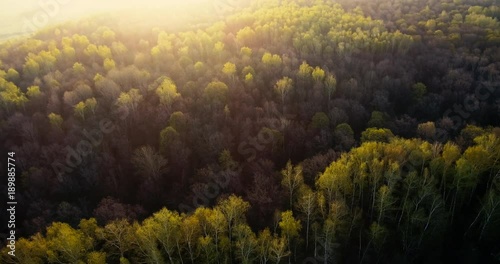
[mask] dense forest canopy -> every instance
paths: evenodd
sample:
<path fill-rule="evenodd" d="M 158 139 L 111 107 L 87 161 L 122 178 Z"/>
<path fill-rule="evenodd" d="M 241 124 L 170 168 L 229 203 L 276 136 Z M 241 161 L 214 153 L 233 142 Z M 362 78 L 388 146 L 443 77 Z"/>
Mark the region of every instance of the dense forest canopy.
<path fill-rule="evenodd" d="M 162 9 L 100 15 L 43 28 L 30 36 L 6 40 L 0 44 L 0 137 L 2 153 L 17 153 L 17 231 L 23 237 L 18 240 L 15 258 L 3 248 L 0 263 L 466 263 L 486 263 L 500 260 L 500 50 L 500 3 L 496 0 L 339 0 L 223 1 L 207 2 L 192 12 L 168 17 Z M 2 192 L 7 193 L 6 181 L 1 181 Z M 1 221 L 6 223 L 9 215 L 1 213 Z"/>

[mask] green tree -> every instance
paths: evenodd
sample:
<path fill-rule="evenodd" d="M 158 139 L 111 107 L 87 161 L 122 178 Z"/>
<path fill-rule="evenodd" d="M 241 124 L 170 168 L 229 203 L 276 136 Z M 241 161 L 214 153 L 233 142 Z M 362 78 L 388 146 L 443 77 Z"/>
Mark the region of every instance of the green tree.
<path fill-rule="evenodd" d="M 116 102 L 116 104 L 120 107 L 124 107 L 128 110 L 134 112 L 135 112 L 139 104 L 139 103 L 143 101 L 143 97 L 138 89 L 132 89 L 128 91 L 130 92 L 122 92 Z"/>
<path fill-rule="evenodd" d="M 282 79 L 278 80 L 274 87 L 275 91 L 280 95 L 283 109 L 284 110 L 282 110 L 284 114 L 285 100 L 285 99 L 287 95 L 291 90 L 293 87 L 293 80 L 288 77 L 283 77 Z"/>
<path fill-rule="evenodd" d="M 272 237 L 271 233 L 268 228 L 265 228 L 265 229 L 259 232 L 257 239 L 257 253 L 259 260 L 260 263 L 266 263 L 270 260 L 271 256 L 271 249 Z"/>
<path fill-rule="evenodd" d="M 282 64 L 282 60 L 280 56 L 276 54 L 272 54 L 268 52 L 265 52 L 261 60 L 263 64 L 270 68 L 274 70 L 278 69 Z"/>
<path fill-rule="evenodd" d="M 391 130 L 390 130 L 386 128 L 369 128 L 362 132 L 361 139 L 362 142 L 374 141 L 381 142 L 389 142 L 391 138 L 395 137 L 394 136 Z"/>
<path fill-rule="evenodd" d="M 169 109 L 170 109 L 173 103 L 176 99 L 180 97 L 180 95 L 177 91 L 177 87 L 173 81 L 169 78 L 167 78 L 163 80 L 163 81 L 160 85 L 156 90 L 156 94 L 158 95 L 160 99 L 160 103 L 164 105 Z"/>
<path fill-rule="evenodd" d="M 233 239 L 233 230 L 236 225 L 240 224 L 245 222 L 245 215 L 250 206 L 249 203 L 238 197 L 234 195 L 230 195 L 227 199 L 220 200 L 217 205 L 216 209 L 220 211 L 224 217 L 226 221 L 227 225 L 227 232 L 229 240 L 232 245 Z M 232 255 L 232 253 L 229 254 Z"/>
<path fill-rule="evenodd" d="M 32 58 L 28 58 L 23 66 L 23 78 L 32 79 L 33 79 L 39 75 L 40 71 L 40 67 L 39 63 Z"/>
<path fill-rule="evenodd" d="M 16 107 L 24 107 L 25 104 L 28 100 L 24 93 L 15 84 L 11 82 L 8 82 L 2 79 L 0 79 L 0 101 L 3 106 L 8 110 L 12 108 L 13 106 Z"/>
<path fill-rule="evenodd" d="M 311 127 L 313 127 L 315 129 L 326 129 L 329 127 L 330 121 L 327 115 L 323 112 L 317 112 L 313 117 L 311 123 Z"/>
<path fill-rule="evenodd" d="M 386 212 L 394 209 L 394 206 L 396 202 L 396 199 L 392 196 L 391 191 L 388 186 L 385 185 L 379 188 L 377 199 L 377 207 L 379 215 L 378 216 L 377 222 L 380 223 L 384 220 L 385 214 Z"/>
<path fill-rule="evenodd" d="M 236 256 L 243 264 L 254 263 L 255 255 L 257 248 L 258 244 L 256 236 L 247 224 L 240 224 L 235 226 L 234 230 L 236 241 Z"/>
<path fill-rule="evenodd" d="M 340 231 L 345 223 L 348 212 L 347 207 L 343 201 L 344 200 L 336 200 L 330 204 L 329 213 L 324 221 L 322 233 L 323 233 L 324 244 L 323 248 L 324 252 L 323 253 L 324 263 L 327 263 L 331 260 L 334 248 L 334 243 L 336 239 L 338 239 Z"/>
<path fill-rule="evenodd" d="M 281 183 L 286 189 L 288 193 L 289 197 L 289 202 L 290 208 L 293 208 L 293 202 L 295 198 L 296 193 L 301 185 L 303 184 L 303 173 L 302 166 L 298 165 L 299 166 L 293 166 L 291 162 L 292 161 L 288 161 L 285 168 L 281 171 L 282 179 Z"/>
<path fill-rule="evenodd" d="M 73 65 L 73 72 L 78 75 L 81 75 L 85 73 L 86 71 L 86 70 L 82 63 L 76 62 Z"/>
<path fill-rule="evenodd" d="M 249 59 L 252 55 L 252 49 L 248 47 L 244 46 L 246 47 L 242 47 L 240 50 L 240 53 L 244 56 L 248 57 Z"/>
<path fill-rule="evenodd" d="M 212 107 L 222 107 L 226 104 L 228 97 L 229 88 L 228 87 L 225 83 L 218 81 L 214 81 L 209 83 L 206 87 L 204 91 L 204 95 L 205 99 L 209 102 Z"/>
<path fill-rule="evenodd" d="M 160 152 L 165 155 L 170 153 L 171 150 L 173 150 L 173 146 L 179 139 L 180 141 L 180 135 L 174 127 L 170 126 L 168 126 L 160 132 Z"/>
<path fill-rule="evenodd" d="M 85 100 L 85 108 L 89 110 L 93 114 L 95 114 L 95 112 L 97 105 L 97 100 L 93 97 L 91 98 L 89 98 Z"/>
<path fill-rule="evenodd" d="M 170 263 L 174 263 L 174 255 L 177 250 L 177 242 L 181 233 L 182 217 L 176 212 L 164 208 L 159 211 L 155 213 L 151 219 L 153 228 L 156 232 L 155 233 L 160 245 L 163 250 L 167 255 Z"/>
<path fill-rule="evenodd" d="M 147 221 L 145 220 L 142 225 L 135 222 L 133 226 L 135 232 L 134 233 L 137 255 L 140 259 L 149 263 L 155 263 L 159 264 L 162 263 L 166 263 L 159 249 L 156 236 L 156 231 L 151 221 Z"/>
<path fill-rule="evenodd" d="M 274 236 L 271 241 L 270 248 L 269 247 L 270 253 L 270 258 L 275 261 L 275 263 L 279 264 L 282 258 L 283 258 L 289 255 L 290 251 L 287 250 L 288 246 L 286 237 L 282 237 Z"/>
<path fill-rule="evenodd" d="M 234 79 L 234 76 L 236 72 L 236 65 L 234 63 L 228 62 L 223 65 L 222 72 L 226 75 L 232 80 Z"/>
<path fill-rule="evenodd" d="M 184 216 L 182 220 L 181 229 L 181 234 L 183 243 L 184 243 L 190 258 L 192 264 L 196 263 L 195 260 L 198 255 L 196 251 L 196 243 L 199 236 L 200 232 L 199 220 L 193 214 L 188 216 Z"/>
<path fill-rule="evenodd" d="M 333 95 L 336 91 L 337 86 L 337 82 L 336 77 L 330 74 L 327 74 L 326 79 L 325 77 L 324 85 L 328 100 L 328 102 L 330 102 Z"/>
<path fill-rule="evenodd" d="M 60 114 L 50 113 L 48 116 L 50 124 L 55 127 L 59 129 L 63 128 L 62 127 L 63 119 Z"/>
<path fill-rule="evenodd" d="M 299 236 L 299 233 L 302 227 L 300 221 L 301 220 L 296 220 L 293 216 L 293 215 L 292 211 L 286 211 L 281 213 L 281 220 L 279 223 L 279 228 L 280 226 L 282 236 L 287 239 L 289 250 L 291 251 L 292 240 Z"/>
<path fill-rule="evenodd" d="M 297 72 L 297 77 L 305 83 L 307 83 L 310 79 L 312 77 L 312 73 L 314 69 L 306 62 L 304 61 L 299 67 L 298 74 Z"/>
<path fill-rule="evenodd" d="M 81 231 L 73 229 L 69 224 L 57 222 L 53 222 L 47 229 L 46 237 L 47 241 L 47 253 L 49 262 L 64 263 L 81 263 L 85 260 L 87 252 L 89 252 L 93 246 L 93 239 L 84 235 Z"/>
<path fill-rule="evenodd" d="M 99 238 L 105 241 L 105 248 L 111 251 L 111 256 L 115 254 L 119 255 L 121 259 L 124 258 L 127 252 L 133 249 L 134 245 L 133 244 L 133 227 L 128 221 L 124 219 L 115 220 L 107 224 L 101 229 L 99 229 L 98 234 Z"/>
<path fill-rule="evenodd" d="M 308 188 L 303 188 L 303 189 L 295 206 L 299 212 L 303 213 L 305 217 L 306 229 L 306 239 L 305 237 L 306 245 L 306 250 L 308 249 L 309 245 L 309 237 L 311 221 L 313 221 L 313 220 L 316 210 L 317 205 L 316 200 L 316 195 L 313 191 Z"/>
<path fill-rule="evenodd" d="M 13 68 L 9 68 L 6 73 L 5 78 L 7 80 L 11 82 L 15 82 L 19 81 L 20 76 L 18 72 L 14 69 Z"/>
<path fill-rule="evenodd" d="M 371 117 L 367 124 L 368 127 L 379 128 L 384 128 L 385 126 L 385 118 L 384 113 L 383 113 L 379 111 L 373 111 L 371 115 Z"/>
<path fill-rule="evenodd" d="M 312 77 L 316 84 L 317 83 L 322 83 L 325 77 L 325 71 L 319 67 L 315 67 L 315 68 L 312 73 Z"/>
<path fill-rule="evenodd" d="M 30 99 L 39 97 L 41 94 L 40 87 L 35 85 L 33 86 L 28 87 L 26 94 Z"/>
<path fill-rule="evenodd" d="M 10 250 L 8 247 L 4 247 L 2 251 L 0 251 L 0 261 L 3 263 L 19 263 L 42 264 L 48 262 L 48 257 L 47 253 L 49 249 L 48 246 L 47 241 L 39 232 L 30 238 L 20 238 L 16 242 L 16 249 L 15 256 L 8 255 L 7 251 Z"/>
<path fill-rule="evenodd" d="M 81 120 L 85 120 L 85 118 L 86 106 L 84 102 L 79 102 L 78 104 L 74 105 L 74 111 L 75 115 L 76 115 L 83 119 Z"/>
<path fill-rule="evenodd" d="M 115 69 L 116 65 L 115 61 L 114 60 L 110 58 L 105 58 L 107 59 L 104 59 L 103 65 L 104 69 L 108 72 L 114 69 Z"/>
<path fill-rule="evenodd" d="M 418 82 L 412 86 L 412 91 L 413 99 L 416 101 L 420 101 L 426 93 L 427 92 L 427 88 L 426 85 L 420 82 Z"/>

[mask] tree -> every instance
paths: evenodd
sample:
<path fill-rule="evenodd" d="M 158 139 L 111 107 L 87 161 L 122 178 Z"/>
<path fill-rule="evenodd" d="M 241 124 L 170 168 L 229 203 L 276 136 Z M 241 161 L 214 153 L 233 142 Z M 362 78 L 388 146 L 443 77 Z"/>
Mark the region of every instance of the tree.
<path fill-rule="evenodd" d="M 115 69 L 116 65 L 115 61 L 114 60 L 110 58 L 105 58 L 107 59 L 104 59 L 103 65 L 104 69 L 108 72 L 112 70 L 113 69 Z"/>
<path fill-rule="evenodd" d="M 142 224 L 134 223 L 133 227 L 135 232 L 135 243 L 137 254 L 141 260 L 146 260 L 150 263 L 166 263 L 158 247 L 156 235 L 156 229 L 155 231 L 151 220 L 146 220 Z"/>
<path fill-rule="evenodd" d="M 33 86 L 28 87 L 26 94 L 30 99 L 36 98 L 40 96 L 41 95 L 40 88 L 40 87 L 35 85 Z"/>
<path fill-rule="evenodd" d="M 272 54 L 268 52 L 265 52 L 263 56 L 261 62 L 262 60 L 262 63 L 273 70 L 275 70 L 279 68 L 282 64 L 282 60 L 280 56 L 276 54 Z"/>
<path fill-rule="evenodd" d="M 391 191 L 388 186 L 385 185 L 379 188 L 377 199 L 377 208 L 379 213 L 377 221 L 378 223 L 382 223 L 382 220 L 384 220 L 385 212 L 388 211 L 392 210 L 394 205 L 397 202 L 391 194 Z"/>
<path fill-rule="evenodd" d="M 75 62 L 72 67 L 73 71 L 76 75 L 83 75 L 86 71 L 86 70 L 82 63 L 76 62 Z"/>
<path fill-rule="evenodd" d="M 330 121 L 327 115 L 323 112 L 316 112 L 312 119 L 311 126 L 315 129 L 326 129 L 329 127 Z"/>
<path fill-rule="evenodd" d="M 128 91 L 130 92 L 122 92 L 116 102 L 116 104 L 120 107 L 124 107 L 128 110 L 134 112 L 135 112 L 140 102 L 142 102 L 143 98 L 138 89 L 132 89 Z"/>
<path fill-rule="evenodd" d="M 257 239 L 257 253 L 260 263 L 267 263 L 271 257 L 271 251 L 272 237 L 271 233 L 268 228 L 265 228 L 265 229 L 259 232 Z"/>
<path fill-rule="evenodd" d="M 297 210 L 305 215 L 306 229 L 306 250 L 308 249 L 309 243 L 309 235 L 311 220 L 312 222 L 316 209 L 317 206 L 316 201 L 316 194 L 308 188 L 304 188 L 304 189 L 301 194 L 297 203 L 296 204 Z"/>
<path fill-rule="evenodd" d="M 18 82 L 20 77 L 19 72 L 12 68 L 9 68 L 6 73 L 5 77 L 4 78 L 9 81 L 14 83 Z"/>
<path fill-rule="evenodd" d="M 418 125 L 417 131 L 419 135 L 425 139 L 430 140 L 431 140 L 435 137 L 436 133 L 436 127 L 434 122 L 426 122 Z"/>
<path fill-rule="evenodd" d="M 286 211 L 282 213 L 281 214 L 281 220 L 279 223 L 279 228 L 280 226 L 282 236 L 287 239 L 288 245 L 289 250 L 291 251 L 292 240 L 297 237 L 298 237 L 302 226 L 301 225 L 300 220 L 296 220 L 293 216 L 293 215 L 292 211 Z"/>
<path fill-rule="evenodd" d="M 240 54 L 249 58 L 252 56 L 252 49 L 248 47 L 245 46 L 240 49 Z"/>
<path fill-rule="evenodd" d="M 176 111 L 171 114 L 168 123 L 169 121 L 169 125 L 177 131 L 186 132 L 188 128 L 188 116 L 183 113 L 184 112 Z"/>
<path fill-rule="evenodd" d="M 40 71 L 40 67 L 39 63 L 32 58 L 28 58 L 23 66 L 23 77 L 29 79 L 33 79 L 38 76 L 38 75 Z"/>
<path fill-rule="evenodd" d="M 324 221 L 322 233 L 323 233 L 324 244 L 323 247 L 324 251 L 322 256 L 325 264 L 331 260 L 334 247 L 334 242 L 338 237 L 343 225 L 345 224 L 345 219 L 348 213 L 347 207 L 343 200 L 336 200 L 330 204 L 328 215 Z"/>
<path fill-rule="evenodd" d="M 333 94 L 336 92 L 337 85 L 337 81 L 335 77 L 331 74 L 327 74 L 327 75 L 324 81 L 324 85 L 328 100 L 329 103 L 331 99 Z"/>
<path fill-rule="evenodd" d="M 216 254 L 216 258 L 220 260 L 224 259 L 226 251 L 231 245 L 226 233 L 228 227 L 230 223 L 228 223 L 224 214 L 217 208 L 212 209 L 211 213 L 208 217 L 207 220 L 209 224 L 209 235 L 214 239 Z"/>
<path fill-rule="evenodd" d="M 65 223 L 56 222 L 47 228 L 46 236 L 48 249 L 47 254 L 50 262 L 69 263 L 74 263 L 83 262 L 87 253 L 93 247 L 93 239 L 84 235 L 81 231 L 73 229 L 70 225 Z"/>
<path fill-rule="evenodd" d="M 133 230 L 132 226 L 128 221 L 124 219 L 119 219 L 106 224 L 103 229 L 99 229 L 98 234 L 99 238 L 105 241 L 105 247 L 112 252 L 116 252 L 118 253 L 113 253 L 110 255 L 116 254 L 120 256 L 120 258 L 124 258 L 127 252 L 133 249 Z"/>
<path fill-rule="evenodd" d="M 291 161 L 288 161 L 285 168 L 281 171 L 282 177 L 283 177 L 281 182 L 282 184 L 286 189 L 289 195 L 289 202 L 290 208 L 293 208 L 293 201 L 295 197 L 295 194 L 298 189 L 303 183 L 302 167 L 300 165 L 296 166 L 292 166 Z"/>
<path fill-rule="evenodd" d="M 285 102 L 285 98 L 292 88 L 293 86 L 293 80 L 288 77 L 283 77 L 282 79 L 278 80 L 274 87 L 275 91 L 280 95 L 283 109 L 283 114 L 284 112 Z"/>
<path fill-rule="evenodd" d="M 252 76 L 256 76 L 254 75 L 256 74 L 254 69 L 252 69 L 254 68 L 250 66 L 246 66 L 242 69 L 241 73 L 243 77 L 248 76 L 246 75 L 251 74 Z"/>
<path fill-rule="evenodd" d="M 93 97 L 91 98 L 89 98 L 85 100 L 85 108 L 89 110 L 93 114 L 95 114 L 95 112 L 97 105 L 97 100 Z"/>
<path fill-rule="evenodd" d="M 418 82 L 412 86 L 412 90 L 413 98 L 415 101 L 420 101 L 423 97 L 427 91 L 427 89 L 426 85 L 420 82 Z"/>
<path fill-rule="evenodd" d="M 24 105 L 28 100 L 24 93 L 15 84 L 11 82 L 8 82 L 2 79 L 0 79 L 0 101 L 3 106 L 8 110 L 9 109 L 13 106 L 18 107 L 24 107 Z"/>
<path fill-rule="evenodd" d="M 241 263 L 247 264 L 248 263 L 254 263 L 253 261 L 255 257 L 255 253 L 257 249 L 257 240 L 255 235 L 247 224 L 240 224 L 235 226 L 234 233 L 235 231 L 236 245 L 237 250 L 236 253 L 237 258 L 240 259 Z"/>
<path fill-rule="evenodd" d="M 226 63 L 225 63 L 222 69 L 222 72 L 226 75 L 232 80 L 234 80 L 234 76 L 236 72 L 236 65 L 234 63 L 228 62 Z"/>
<path fill-rule="evenodd" d="M 227 225 L 227 231 L 230 243 L 232 244 L 233 238 L 233 230 L 234 226 L 245 222 L 245 214 L 250 207 L 249 203 L 239 197 L 232 195 L 227 198 L 219 201 L 216 207 L 216 209 L 220 211 L 224 217 L 226 221 Z M 232 253 L 229 254 L 232 255 Z"/>
<path fill-rule="evenodd" d="M 297 77 L 305 83 L 307 84 L 312 76 L 312 73 L 314 69 L 306 62 L 304 61 L 299 67 L 298 74 L 297 72 Z"/>
<path fill-rule="evenodd" d="M 165 172 L 166 168 L 167 160 L 165 159 L 159 154 L 150 146 L 144 146 L 137 149 L 134 153 L 132 158 L 132 162 L 135 166 L 138 174 L 142 175 L 145 179 L 150 180 L 158 180 L 163 173 Z"/>
<path fill-rule="evenodd" d="M 76 115 L 83 119 L 81 120 L 85 120 L 85 118 L 86 106 L 84 102 L 80 102 L 74 106 L 74 110 L 75 114 Z"/>
<path fill-rule="evenodd" d="M 361 139 L 362 142 L 374 141 L 381 142 L 389 142 L 391 138 L 395 137 L 394 136 L 391 130 L 390 130 L 386 128 L 369 128 L 362 132 Z"/>
<path fill-rule="evenodd" d="M 312 73 L 312 77 L 315 83 L 322 83 L 325 77 L 325 71 L 319 67 L 315 67 L 315 68 Z"/>
<path fill-rule="evenodd" d="M 171 154 L 171 150 L 175 149 L 173 147 L 176 143 L 176 142 L 180 140 L 180 135 L 177 131 L 176 129 L 171 126 L 168 126 L 160 132 L 160 152 L 163 154 Z"/>
<path fill-rule="evenodd" d="M 215 55 L 220 59 L 222 59 L 222 57 L 225 45 L 221 42 L 219 41 L 215 43 L 214 46 L 213 50 Z"/>
<path fill-rule="evenodd" d="M 170 263 L 174 263 L 174 253 L 177 252 L 178 240 L 181 235 L 182 217 L 176 212 L 164 208 L 159 211 L 155 213 L 151 219 L 151 224 L 156 232 L 155 233 L 160 245 L 164 252 L 166 252 Z"/>
<path fill-rule="evenodd" d="M 229 88 L 228 87 L 225 83 L 218 81 L 214 81 L 209 83 L 206 87 L 204 91 L 204 95 L 205 99 L 209 102 L 211 106 L 216 107 L 221 107 L 225 105 L 227 101 Z"/>
<path fill-rule="evenodd" d="M 177 92 L 177 88 L 175 84 L 170 78 L 167 78 L 163 80 L 163 81 L 160 85 L 156 90 L 156 94 L 158 95 L 160 99 L 160 103 L 164 105 L 169 109 L 170 109 L 173 103 L 176 99 L 180 97 L 180 94 Z"/>
<path fill-rule="evenodd" d="M 347 155 L 342 155 L 340 159 L 330 164 L 322 174 L 318 177 L 316 181 L 316 185 L 325 195 L 328 202 L 332 202 L 336 199 L 342 198 L 345 199 L 348 193 L 354 194 L 352 190 L 354 186 L 353 185 L 351 177 L 351 171 L 350 166 Z"/>
<path fill-rule="evenodd" d="M 42 233 L 37 233 L 28 239 L 26 238 L 20 238 L 16 243 L 16 249 L 15 256 L 8 255 L 7 250 L 11 250 L 7 247 L 4 247 L 2 251 L 0 251 L 0 260 L 3 263 L 25 263 L 42 264 L 48 262 L 47 254 L 48 250 L 47 243 L 46 239 L 40 234 Z"/>
<path fill-rule="evenodd" d="M 255 32 L 252 28 L 247 26 L 241 29 L 237 32 L 236 37 L 237 41 L 243 45 L 250 45 L 254 43 L 255 37 Z"/>
<path fill-rule="evenodd" d="M 200 231 L 199 220 L 193 214 L 188 216 L 184 216 L 182 220 L 181 228 L 181 232 L 182 240 L 186 247 L 192 264 L 194 264 L 197 256 L 195 249 L 195 244 L 199 235 Z"/>
<path fill-rule="evenodd" d="M 480 225 L 480 231 L 479 238 L 480 240 L 485 238 L 494 237 L 499 234 L 498 230 L 493 227 L 497 227 L 500 222 L 500 196 L 497 191 L 491 188 L 486 194 L 483 200 L 482 205 L 480 212 L 482 216 L 482 221 Z"/>
<path fill-rule="evenodd" d="M 94 252 L 90 252 L 87 256 L 86 263 L 91 264 L 101 264 L 106 263 L 106 253 L 104 252 L 98 252 L 92 251 Z"/>
<path fill-rule="evenodd" d="M 63 128 L 61 127 L 63 122 L 63 117 L 62 119 L 61 115 L 53 113 L 50 113 L 48 116 L 50 124 L 55 127 L 59 129 Z"/>
<path fill-rule="evenodd" d="M 272 259 L 278 264 L 280 263 L 281 259 L 289 255 L 290 253 L 291 252 L 286 249 L 288 248 L 287 239 L 283 237 L 274 236 L 271 241 L 270 248 L 269 247 L 270 253 L 270 258 Z"/>
<path fill-rule="evenodd" d="M 461 155 L 459 147 L 455 144 L 451 142 L 447 142 L 443 147 L 442 153 L 442 157 L 444 161 L 444 164 L 443 173 L 440 186 L 443 192 L 443 197 L 446 198 L 447 184 L 448 183 L 447 172 L 448 170 L 455 161 L 459 159 Z"/>
<path fill-rule="evenodd" d="M 334 131 L 334 137 L 335 143 L 339 144 L 341 148 L 339 149 L 342 150 L 346 150 L 346 151 L 351 149 L 355 142 L 354 137 L 354 132 L 348 123 L 342 123 L 338 125 L 337 125 Z"/>
<path fill-rule="evenodd" d="M 368 121 L 367 125 L 368 127 L 379 128 L 384 128 L 385 126 L 385 118 L 384 113 L 383 113 L 379 111 L 373 111 L 371 115 L 371 119 Z"/>
<path fill-rule="evenodd" d="M 247 73 L 249 74 L 245 75 L 244 80 L 247 85 L 249 85 L 253 83 L 254 79 L 253 75 L 251 73 Z"/>

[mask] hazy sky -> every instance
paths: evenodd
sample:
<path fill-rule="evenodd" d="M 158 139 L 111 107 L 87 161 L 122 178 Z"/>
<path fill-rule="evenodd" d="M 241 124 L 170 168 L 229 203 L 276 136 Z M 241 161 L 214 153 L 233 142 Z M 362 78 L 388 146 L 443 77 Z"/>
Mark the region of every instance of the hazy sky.
<path fill-rule="evenodd" d="M 185 9 L 192 9 L 201 3 L 223 1 L 234 1 L 232 0 L 178 0 L 174 1 L 170 0 L 76 0 L 0 0 L 0 39 L 5 38 L 12 34 L 19 34 L 28 33 L 34 28 L 38 28 L 66 20 L 73 19 L 99 12 L 107 12 L 115 10 L 128 9 L 137 9 L 141 8 L 150 9 L 166 8 L 175 10 L 181 12 Z"/>

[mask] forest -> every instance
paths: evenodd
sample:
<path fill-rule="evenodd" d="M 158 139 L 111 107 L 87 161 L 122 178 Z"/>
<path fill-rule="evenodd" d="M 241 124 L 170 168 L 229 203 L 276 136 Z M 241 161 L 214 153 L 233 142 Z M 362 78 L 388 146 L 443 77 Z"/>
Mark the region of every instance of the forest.
<path fill-rule="evenodd" d="M 220 263 L 500 263 L 500 0 L 244 0 L 225 8 L 215 5 L 217 12 L 184 16 L 178 24 L 158 10 L 145 14 L 98 15 L 43 28 L 29 36 L 13 38 L 0 42 L 0 129 L 1 171 L 7 171 L 7 152 L 16 152 L 16 256 L 10 255 L 6 240 L 9 216 L 3 208 L 0 217 L 0 263 Z M 0 181 L 2 209 L 7 202 L 8 179 Z"/>

